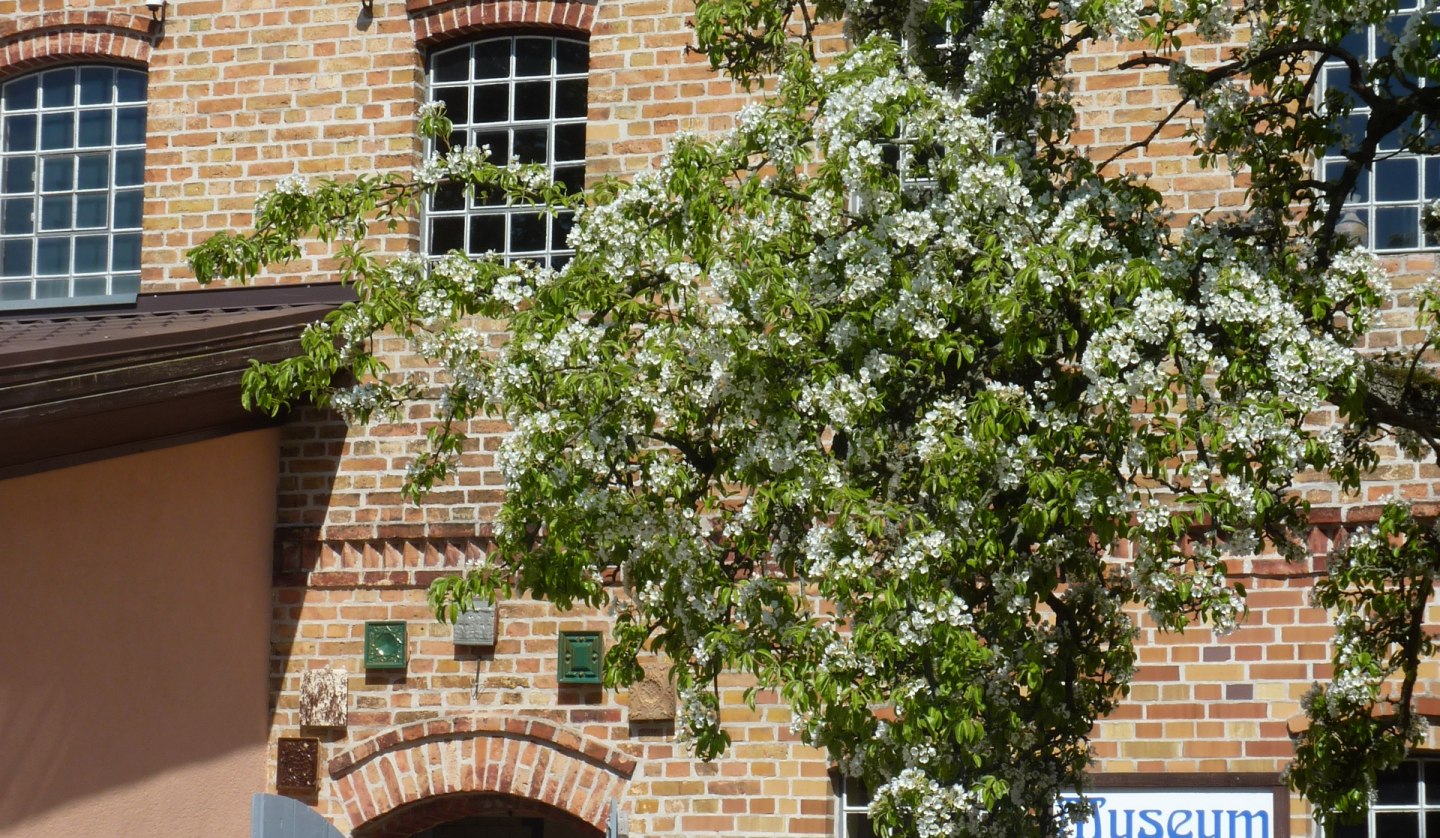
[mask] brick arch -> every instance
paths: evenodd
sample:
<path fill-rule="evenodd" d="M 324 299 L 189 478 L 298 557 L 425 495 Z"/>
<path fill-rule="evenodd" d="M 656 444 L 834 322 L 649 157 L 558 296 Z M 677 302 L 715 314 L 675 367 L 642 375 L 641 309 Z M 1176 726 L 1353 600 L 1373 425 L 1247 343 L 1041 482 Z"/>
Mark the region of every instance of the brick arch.
<path fill-rule="evenodd" d="M 407 5 L 418 46 L 427 47 L 443 40 L 493 29 L 537 28 L 555 30 L 555 34 L 571 33 L 587 35 L 594 27 L 598 5 L 594 0 L 457 0 L 407 0 Z"/>
<path fill-rule="evenodd" d="M 329 772 L 352 829 L 383 831 L 383 820 L 398 810 L 438 796 L 480 792 L 488 799 L 510 798 L 544 804 L 596 828 L 603 828 L 611 800 L 621 796 L 636 767 L 635 759 L 596 739 L 542 720 L 518 718 L 462 717 L 418 722 L 375 736 L 329 762 Z"/>
<path fill-rule="evenodd" d="M 0 23 L 0 75 L 8 75 L 74 59 L 111 59 L 139 65 L 149 65 L 152 45 L 152 19 L 140 15 L 111 11 L 66 11 L 23 16 Z"/>

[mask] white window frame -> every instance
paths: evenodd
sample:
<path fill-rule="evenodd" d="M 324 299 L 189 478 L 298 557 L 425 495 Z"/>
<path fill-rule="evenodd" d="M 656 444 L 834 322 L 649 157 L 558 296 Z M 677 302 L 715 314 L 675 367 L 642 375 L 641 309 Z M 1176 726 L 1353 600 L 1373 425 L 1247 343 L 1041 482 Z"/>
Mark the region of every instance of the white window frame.
<path fill-rule="evenodd" d="M 1416 835 L 1420 838 L 1440 838 L 1440 756 L 1428 756 L 1405 761 L 1400 770 L 1407 770 L 1413 765 L 1416 774 L 1414 802 L 1394 802 L 1393 791 L 1387 803 L 1387 790 L 1396 789 L 1396 784 L 1387 785 L 1383 773 L 1379 783 L 1379 796 L 1359 825 L 1337 827 L 1334 838 L 1387 838 L 1396 834 L 1394 820 L 1409 821 L 1413 819 L 1418 822 Z"/>
<path fill-rule="evenodd" d="M 1440 155 L 1423 155 L 1399 151 L 1398 142 L 1388 143 L 1381 141 L 1375 163 L 1361 174 L 1356 191 L 1346 199 L 1343 217 L 1359 220 L 1367 230 L 1365 246 L 1378 253 L 1405 253 L 1440 248 L 1440 239 L 1425 234 L 1425 207 L 1440 198 Z M 1389 245 L 1381 239 L 1383 226 L 1377 221 L 1382 213 L 1392 217 L 1413 215 L 1415 226 L 1407 231 L 1415 236 L 1413 245 Z M 1415 172 L 1415 198 L 1380 198 L 1379 193 L 1385 170 L 1393 171 L 1395 177 L 1403 177 L 1403 170 L 1413 165 Z M 1364 29 L 1365 54 L 1355 56 L 1363 64 L 1368 64 L 1385 51 L 1387 26 L 1369 25 Z M 1322 103 L 1334 80 L 1348 78 L 1348 68 L 1340 60 L 1330 59 L 1321 65 L 1317 94 Z M 1342 156 L 1329 154 L 1327 149 L 1319 155 L 1317 165 L 1319 179 L 1329 181 L 1335 179 L 1348 161 Z M 1402 22 L 1420 11 L 1418 0 L 1401 0 L 1401 6 L 1391 18 Z M 1362 117 L 1370 112 L 1363 102 L 1356 105 L 1351 114 Z M 1419 79 L 1422 86 L 1433 82 Z"/>
<path fill-rule="evenodd" d="M 855 778 L 847 778 L 843 773 L 835 772 L 833 782 L 835 793 L 835 823 L 834 838 L 860 838 L 848 829 L 849 817 L 856 815 L 869 819 L 869 796 L 863 793 L 863 784 L 858 792 L 855 786 L 861 782 Z"/>
<path fill-rule="evenodd" d="M 427 58 L 426 85 L 428 100 L 462 99 L 469 103 L 470 113 L 452 113 L 447 105 L 447 115 L 454 125 L 450 145 L 490 145 L 493 161 L 503 165 L 510 159 L 544 164 L 549 172 L 577 189 L 583 187 L 585 164 L 585 129 L 588 113 L 588 42 L 580 38 L 523 32 L 489 35 L 435 48 Z M 507 205 L 499 199 L 488 201 L 483 197 L 437 192 L 426 198 L 421 229 L 421 250 L 427 258 L 437 258 L 454 249 L 473 255 L 493 253 L 507 261 L 530 260 L 559 268 L 573 255 L 564 239 L 572 216 L 566 212 L 549 219 L 523 205 Z M 548 73 L 521 75 L 521 48 L 532 48 L 541 41 L 551 46 Z M 509 44 L 508 68 L 503 78 L 480 66 L 479 49 L 502 44 Z M 477 119 L 474 110 L 478 98 L 502 90 L 507 95 L 504 117 Z M 516 110 L 540 84 L 548 84 L 548 110 L 544 117 Z M 544 131 L 544 160 L 517 154 L 517 137 L 533 138 Z M 466 52 L 466 79 L 441 78 L 441 61 Z M 524 230 L 533 231 L 543 224 L 543 247 L 518 247 Z M 577 87 L 585 93 L 577 112 L 573 94 Z M 562 47 L 569 54 L 569 70 L 560 66 Z M 583 69 L 574 66 L 577 48 L 584 59 Z M 454 219 L 462 219 L 457 237 Z M 499 225 L 498 248 L 493 234 Z M 562 89 L 571 95 L 562 102 Z M 572 152 L 561 155 L 562 147 Z"/>
<path fill-rule="evenodd" d="M 134 302 L 139 292 L 143 217 L 148 74 L 139 68 L 105 63 L 73 63 L 22 74 L 0 82 L 0 310 L 33 309 Z M 42 273 L 42 250 L 54 259 L 64 247 L 65 270 Z M 46 147 L 47 130 L 68 127 L 68 140 Z M 69 97 L 51 101 L 48 92 L 66 90 L 62 79 L 69 75 Z M 97 84 L 105 84 L 108 101 L 96 101 Z M 88 268 L 79 268 L 82 252 L 88 253 Z M 116 223 L 122 211 L 128 218 L 124 225 Z M 126 117 L 126 133 L 122 136 L 121 114 Z M 140 123 L 136 132 L 133 118 L 138 110 Z M 117 179 L 122 169 L 127 179 L 122 183 Z M 47 89 L 46 82 L 62 81 Z"/>

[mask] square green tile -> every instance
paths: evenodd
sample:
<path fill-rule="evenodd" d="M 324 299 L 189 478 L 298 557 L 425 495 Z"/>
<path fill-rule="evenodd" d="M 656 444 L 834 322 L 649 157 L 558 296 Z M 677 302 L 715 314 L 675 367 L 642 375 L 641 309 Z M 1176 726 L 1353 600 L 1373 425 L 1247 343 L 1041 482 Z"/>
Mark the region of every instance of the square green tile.
<path fill-rule="evenodd" d="M 559 684 L 600 684 L 602 680 L 603 640 L 601 632 L 561 632 L 559 639 L 559 657 L 558 680 Z"/>
<path fill-rule="evenodd" d="M 365 624 L 364 666 L 368 669 L 402 669 L 406 667 L 408 656 L 407 624 L 403 621 L 370 621 Z"/>

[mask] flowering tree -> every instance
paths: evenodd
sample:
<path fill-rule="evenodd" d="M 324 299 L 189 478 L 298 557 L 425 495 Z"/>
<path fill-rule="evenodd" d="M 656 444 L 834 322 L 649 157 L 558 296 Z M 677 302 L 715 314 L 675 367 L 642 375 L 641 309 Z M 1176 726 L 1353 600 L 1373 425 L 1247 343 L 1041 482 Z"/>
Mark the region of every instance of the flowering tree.
<path fill-rule="evenodd" d="M 725 749 L 714 684 L 722 671 L 742 670 L 789 701 L 801 734 L 875 789 L 872 812 L 883 834 L 932 836 L 1057 835 L 1068 816 L 1058 793 L 1083 786 L 1090 729 L 1123 695 L 1133 671 L 1136 609 L 1171 631 L 1200 619 L 1222 632 L 1243 618 L 1244 590 L 1226 581 L 1225 558 L 1265 550 L 1301 557 L 1307 506 L 1288 491 L 1298 474 L 1322 474 L 1353 491 L 1377 462 L 1376 440 L 1396 434 L 1416 456 L 1440 448 L 1440 385 L 1416 362 L 1436 333 L 1409 356 L 1363 357 L 1355 348 L 1388 288 L 1382 270 L 1342 229 L 1344 198 L 1392 130 L 1414 151 L 1436 142 L 1413 117 L 1440 118 L 1440 90 L 1414 80 L 1440 76 L 1440 28 L 1417 14 L 1388 58 L 1369 65 L 1339 45 L 1353 27 L 1385 21 L 1393 6 L 1352 0 L 1211 2 L 993 0 L 882 2 L 699 0 L 698 46 L 741 81 L 769 79 L 770 91 L 723 139 L 677 138 L 663 167 L 574 196 L 532 169 L 467 148 L 436 155 L 415 175 L 286 184 L 260 202 L 253 232 L 217 236 L 191 254 L 199 278 L 245 278 L 296 255 L 303 236 L 336 241 L 342 274 L 360 296 L 306 333 L 303 357 L 250 371 L 246 399 L 273 412 L 304 395 L 362 422 L 419 398 L 436 399 L 439 421 L 408 482 L 416 501 L 457 466 L 467 419 L 501 414 L 514 428 L 499 457 L 508 489 L 487 565 L 435 584 L 430 599 L 445 620 L 494 589 L 598 606 L 612 597 L 600 573 L 618 568 L 616 641 L 607 658 L 607 684 L 633 682 L 642 650 L 669 655 L 683 700 L 680 725 L 703 757 Z M 1314 692 L 1292 779 L 1326 817 L 1362 812 L 1376 770 L 1395 764 L 1418 733 L 1407 708 L 1418 661 L 1433 650 L 1420 624 L 1440 559 L 1440 537 L 1393 504 L 1373 533 L 1360 533 L 1333 562 L 1318 598 L 1337 614 L 1336 683 Z M 1140 38 L 1131 66 L 1168 65 L 1180 105 L 1201 113 L 1192 138 L 1204 157 L 1251 173 L 1246 212 L 1175 226 L 1156 192 L 1071 145 L 1066 59 L 1089 40 Z M 446 180 L 577 215 L 572 260 L 560 271 L 492 258 L 380 259 L 362 246 L 370 223 L 410 217 L 426 192 Z M 388 329 L 444 371 L 440 388 L 385 368 L 367 339 Z M 1335 182 L 1312 178 L 1314 156 L 1358 102 L 1370 116 Z M 1240 25 L 1251 39 L 1218 66 L 1190 65 L 1184 44 L 1226 38 Z M 843 17 L 854 48 L 818 63 L 811 45 L 816 20 Z M 1350 65 L 1353 90 L 1314 100 L 1315 65 L 1322 55 Z M 504 320 L 512 337 L 500 351 L 487 350 L 475 318 Z M 426 107 L 420 128 L 434 138 L 449 134 L 442 110 Z M 1405 695 L 1392 714 L 1371 711 L 1397 678 Z M 359 385 L 333 387 L 339 371 L 356 372 Z M 1329 405 L 1333 422 L 1306 420 Z"/>

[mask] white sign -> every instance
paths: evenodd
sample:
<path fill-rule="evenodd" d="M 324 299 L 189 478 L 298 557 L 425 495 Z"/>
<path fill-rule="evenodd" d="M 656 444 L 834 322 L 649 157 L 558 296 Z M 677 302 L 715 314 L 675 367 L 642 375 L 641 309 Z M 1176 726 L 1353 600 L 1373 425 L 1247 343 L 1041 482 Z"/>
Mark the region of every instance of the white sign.
<path fill-rule="evenodd" d="M 1232 790 L 1160 790 L 1136 791 L 1099 789 L 1087 792 L 1086 797 L 1091 810 L 1091 818 L 1071 827 L 1067 834 L 1068 838 L 1274 838 L 1276 827 L 1275 799 L 1272 791 Z M 1077 800 L 1076 795 L 1064 795 L 1066 801 Z"/>

